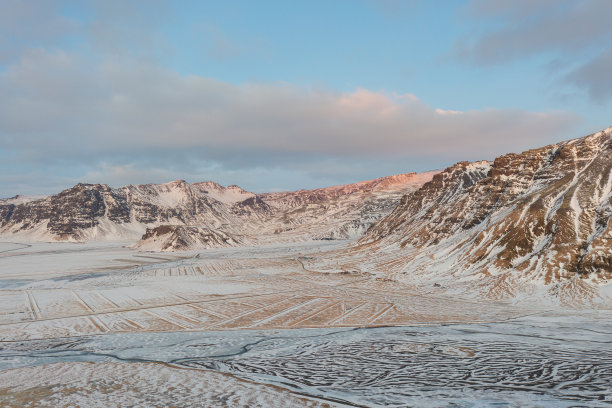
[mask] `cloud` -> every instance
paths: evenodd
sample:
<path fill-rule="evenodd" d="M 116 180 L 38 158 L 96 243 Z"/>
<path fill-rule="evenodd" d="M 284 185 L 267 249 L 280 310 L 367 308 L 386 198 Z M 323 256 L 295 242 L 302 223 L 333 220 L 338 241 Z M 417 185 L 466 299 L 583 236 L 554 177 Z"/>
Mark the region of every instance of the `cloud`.
<path fill-rule="evenodd" d="M 20 54 L 23 48 L 34 45 L 39 46 L 48 46 L 53 45 L 58 41 L 77 32 L 80 26 L 77 22 L 58 13 L 61 4 L 59 0 L 48 0 L 35 2 L 26 0 L 5 0 L 0 3 L 0 64 L 10 61 Z"/>
<path fill-rule="evenodd" d="M 126 57 L 127 56 L 152 60 L 160 60 L 172 54 L 174 50 L 161 28 L 173 20 L 174 14 L 172 3 L 167 0 L 134 0 L 130 1 L 116 0 L 106 0 L 90 2 L 92 18 L 82 34 L 94 54 Z"/>
<path fill-rule="evenodd" d="M 612 92 L 612 49 L 602 53 L 595 58 L 574 69 L 566 75 L 565 79 L 569 82 L 581 88 L 585 88 L 592 100 L 600 102 L 604 102 L 611 98 Z"/>
<path fill-rule="evenodd" d="M 5 0 L 0 2 L 0 64 L 9 63 L 20 57 L 25 50 L 36 48 L 56 49 L 79 48 L 82 53 L 92 56 L 126 56 L 159 60 L 173 53 L 173 48 L 163 33 L 162 27 L 174 19 L 173 4 L 167 0 L 135 0 L 131 1 L 111 0 L 74 2 L 62 0 Z"/>
<path fill-rule="evenodd" d="M 496 0 L 472 0 L 464 10 L 463 15 L 472 25 L 472 33 L 456 40 L 451 49 L 451 55 L 464 63 L 480 66 L 495 66 L 532 58 L 540 58 L 550 75 L 561 88 L 569 86 L 584 90 L 593 101 L 601 103 L 606 102 L 612 98 L 610 90 L 610 56 L 612 52 L 612 25 L 609 21 L 609 17 L 612 13 L 612 2 L 605 0 L 516 0 L 512 1 Z"/>
<path fill-rule="evenodd" d="M 465 14 L 478 28 L 469 36 L 460 39 L 453 45 L 453 54 L 464 61 L 481 65 L 489 65 L 500 64 L 540 54 L 563 53 L 582 54 L 586 52 L 608 48 L 612 42 L 612 26 L 609 22 L 609 17 L 612 13 L 612 2 L 604 0 L 588 0 L 584 1 L 564 0 L 517 0 L 510 2 L 502 0 L 473 0 L 467 7 Z"/>
<path fill-rule="evenodd" d="M 313 154 L 342 156 L 439 154 L 452 156 L 476 152 L 486 155 L 512 146 L 534 144 L 544 135 L 562 131 L 574 118 L 563 112 L 534 113 L 521 110 L 488 110 L 462 112 L 431 108 L 413 95 L 398 95 L 361 89 L 348 93 L 300 87 L 285 83 L 249 83 L 237 86 L 214 79 L 197 76 L 181 76 L 174 72 L 136 61 L 109 61 L 99 66 L 92 66 L 75 55 L 39 50 L 30 53 L 0 76 L 0 88 L 4 97 L 0 103 L 0 127 L 4 147 L 44 153 L 52 151 L 56 157 L 71 157 L 76 153 L 93 153 L 142 149 L 211 149 L 221 154 L 225 151 L 256 151 L 283 154 Z"/>
<path fill-rule="evenodd" d="M 261 174 L 302 174 L 295 179 L 321 178 L 334 161 L 342 168 L 353 169 L 354 174 L 366 174 L 360 167 L 366 162 L 371 167 L 389 161 L 402 171 L 412 171 L 427 158 L 431 166 L 466 159 L 491 158 L 498 154 L 539 145 L 570 137 L 572 128 L 580 118 L 565 112 L 532 112 L 516 109 L 488 109 L 463 112 L 432 107 L 410 94 L 400 95 L 363 89 L 345 93 L 296 86 L 286 83 L 248 83 L 237 85 L 196 75 L 186 76 L 134 59 L 117 57 L 95 64 L 75 54 L 39 49 L 31 50 L 0 74 L 0 150 L 10 153 L 12 162 L 40 169 L 72 168 L 96 178 L 105 173 L 117 182 L 141 182 L 147 173 L 153 181 L 170 174 L 245 174 L 256 169 Z M 278 178 L 270 183 L 290 185 L 290 180 Z M 333 182 L 333 174 L 327 171 L 328 179 Z M 5 161 L 4 171 L 11 171 Z M 257 188 L 265 188 L 261 180 Z"/>

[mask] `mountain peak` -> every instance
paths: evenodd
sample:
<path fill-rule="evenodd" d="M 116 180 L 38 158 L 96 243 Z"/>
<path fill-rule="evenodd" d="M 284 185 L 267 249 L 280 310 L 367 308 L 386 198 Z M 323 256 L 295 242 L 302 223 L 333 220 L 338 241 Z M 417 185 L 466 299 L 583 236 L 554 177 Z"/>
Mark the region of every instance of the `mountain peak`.
<path fill-rule="evenodd" d="M 184 188 L 188 186 L 189 185 L 185 180 L 181 179 L 177 179 L 170 182 L 165 183 L 161 184 L 170 187 Z"/>

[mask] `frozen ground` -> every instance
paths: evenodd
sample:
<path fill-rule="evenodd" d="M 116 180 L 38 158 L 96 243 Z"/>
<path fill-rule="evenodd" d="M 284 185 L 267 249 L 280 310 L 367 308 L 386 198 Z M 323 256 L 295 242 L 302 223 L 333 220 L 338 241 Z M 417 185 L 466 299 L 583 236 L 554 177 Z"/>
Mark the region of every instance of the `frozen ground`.
<path fill-rule="evenodd" d="M 612 314 L 608 312 L 582 313 L 572 316 L 549 313 L 500 323 L 381 328 L 307 329 L 264 331 L 133 333 L 3 343 L 0 354 L 0 384 L 4 384 L 7 400 L 25 390 L 55 383 L 60 390 L 78 385 L 81 394 L 94 382 L 108 388 L 117 381 L 128 399 L 146 389 L 151 390 L 168 375 L 173 382 L 160 388 L 160 402 L 171 393 L 167 388 L 176 385 L 179 401 L 194 403 L 196 397 L 216 398 L 208 383 L 220 380 L 208 370 L 231 374 L 254 382 L 252 387 L 231 377 L 217 393 L 238 398 L 264 399 L 279 391 L 260 384 L 277 385 L 297 395 L 307 395 L 329 403 L 354 406 L 556 406 L 603 406 L 612 402 L 609 391 L 612 385 Z M 77 366 L 89 374 L 83 375 L 67 362 L 96 362 L 93 366 Z M 42 373 L 22 368 L 29 366 L 44 366 Z M 189 384 L 200 384 L 189 394 Z M 151 363 L 167 363 L 170 368 Z M 124 362 L 114 366 L 110 362 Z"/>
<path fill-rule="evenodd" d="M 90 408 L 127 407 L 183 407 L 187 406 L 226 407 L 259 407 L 263 408 L 286 407 L 331 407 L 329 403 L 295 394 L 281 388 L 238 379 L 232 376 L 209 371 L 176 369 L 165 364 L 147 363 L 137 363 L 127 364 L 104 362 L 90 363 L 85 362 L 63 363 L 5 371 L 0 371 L 0 403 L 3 408 L 19 408 L 31 406 L 42 407 L 86 407 Z"/>
<path fill-rule="evenodd" d="M 381 281 L 368 274 L 326 274 L 306 269 L 304 265 L 313 255 L 341 244 L 328 241 L 320 241 L 307 245 L 230 248 L 177 255 L 141 252 L 115 245 L 103 244 L 37 244 L 24 248 L 6 245 L 8 252 L 0 253 L 0 339 L 5 341 L 125 332 L 200 330 L 342 327 L 421 324 L 501 320 L 532 312 L 509 307 L 500 303 L 488 303 L 485 309 L 479 302 L 461 300 L 455 297 L 424 295 L 414 288 L 394 282 Z"/>
<path fill-rule="evenodd" d="M 436 293 L 435 288 L 424 294 L 416 288 L 358 273 L 326 274 L 308 269 L 312 258 L 343 243 L 323 241 L 300 245 L 218 249 L 177 255 L 140 252 L 115 244 L 38 244 L 0 243 L 0 406 L 139 406 L 164 405 L 197 406 L 205 400 L 208 406 L 318 406 L 333 405 L 366 406 L 491 406 L 567 406 L 612 404 L 608 391 L 612 386 L 612 312 L 608 310 L 565 310 L 558 307 L 521 307 L 502 303 L 469 301 Z"/>

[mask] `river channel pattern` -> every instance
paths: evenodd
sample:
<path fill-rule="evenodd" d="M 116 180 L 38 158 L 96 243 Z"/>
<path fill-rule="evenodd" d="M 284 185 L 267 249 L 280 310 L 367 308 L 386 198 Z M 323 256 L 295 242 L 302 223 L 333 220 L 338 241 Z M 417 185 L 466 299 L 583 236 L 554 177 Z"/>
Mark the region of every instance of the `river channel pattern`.
<path fill-rule="evenodd" d="M 0 358 L 12 365 L 28 365 L 68 360 L 83 360 L 118 359 L 126 361 L 162 361 L 175 366 L 218 370 L 259 382 L 276 384 L 302 393 L 359 406 L 409 406 L 413 405 L 464 406 L 501 404 L 505 406 L 606 406 L 612 403 L 612 346 L 610 333 L 602 330 L 542 327 L 536 325 L 493 324 L 476 326 L 420 327 L 337 330 L 244 331 L 226 332 L 124 334 L 85 339 L 2 344 Z M 28 358 L 38 358 L 37 362 L 27 362 Z"/>

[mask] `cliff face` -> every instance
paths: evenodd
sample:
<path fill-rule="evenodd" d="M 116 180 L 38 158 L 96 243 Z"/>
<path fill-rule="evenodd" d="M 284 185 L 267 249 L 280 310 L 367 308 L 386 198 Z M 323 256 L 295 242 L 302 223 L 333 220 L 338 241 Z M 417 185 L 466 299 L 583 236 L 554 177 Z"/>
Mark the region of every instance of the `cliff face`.
<path fill-rule="evenodd" d="M 100 217 L 106 216 L 115 222 L 127 222 L 129 215 L 125 198 L 112 191 L 107 185 L 91 185 L 79 184 L 54 196 L 19 204 L 10 204 L 0 205 L 0 227 L 14 231 L 26 231 L 42 226 L 51 235 L 66 238 L 78 235 L 80 231 L 96 226 Z"/>
<path fill-rule="evenodd" d="M 336 186 L 312 190 L 300 190 L 292 192 L 267 193 L 259 195 L 274 211 L 268 222 L 274 229 L 279 240 L 297 240 L 301 236 L 308 236 L 315 239 L 354 239 L 359 237 L 375 222 L 392 211 L 404 195 L 413 193 L 434 176 L 438 171 L 401 174 L 352 184 Z"/>
<path fill-rule="evenodd" d="M 371 227 L 361 239 L 354 251 L 368 251 L 371 257 L 380 259 L 379 267 L 385 266 L 391 275 L 437 273 L 440 280 L 449 275 L 488 278 L 477 283 L 487 282 L 501 291 L 512 290 L 508 282 L 520 276 L 545 283 L 560 282 L 576 277 L 604 280 L 612 278 L 612 233 L 610 219 L 612 215 L 612 127 L 604 131 L 582 138 L 516 154 L 503 155 L 492 162 L 460 163 L 437 175 L 414 194 L 404 199 L 393 212 Z"/>

